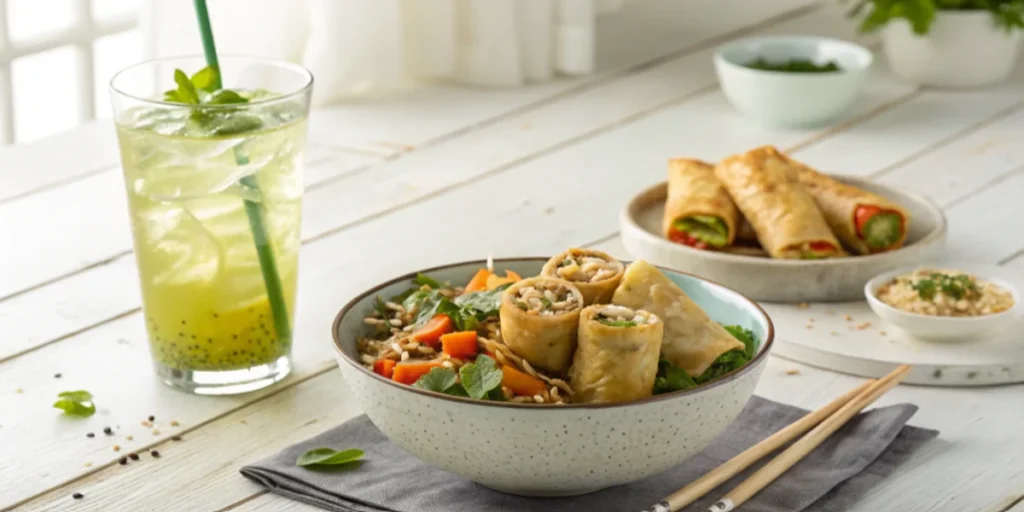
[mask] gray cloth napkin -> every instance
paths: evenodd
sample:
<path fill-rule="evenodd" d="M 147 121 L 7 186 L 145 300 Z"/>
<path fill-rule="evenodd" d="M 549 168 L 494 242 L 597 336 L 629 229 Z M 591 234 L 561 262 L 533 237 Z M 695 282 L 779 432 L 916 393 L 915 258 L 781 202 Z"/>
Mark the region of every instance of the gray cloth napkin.
<path fill-rule="evenodd" d="M 658 502 L 681 487 L 804 415 L 807 411 L 754 396 L 735 422 L 705 450 L 681 465 L 643 480 L 577 497 L 561 498 L 528 498 L 494 491 L 458 476 L 426 465 L 388 440 L 365 415 L 352 420 L 250 466 L 242 467 L 241 473 L 272 492 L 329 510 L 340 512 L 535 512 L 555 510 L 561 512 L 638 512 Z M 847 509 L 874 485 L 887 476 L 938 432 L 904 425 L 918 407 L 904 404 L 870 410 L 857 416 L 750 501 L 740 507 L 743 512 L 840 512 Z M 294 465 L 298 455 L 316 447 L 348 448 L 357 447 L 367 452 L 361 465 L 332 472 L 311 471 Z M 684 512 L 703 512 L 720 497 L 758 468 L 759 463 L 687 508 Z"/>

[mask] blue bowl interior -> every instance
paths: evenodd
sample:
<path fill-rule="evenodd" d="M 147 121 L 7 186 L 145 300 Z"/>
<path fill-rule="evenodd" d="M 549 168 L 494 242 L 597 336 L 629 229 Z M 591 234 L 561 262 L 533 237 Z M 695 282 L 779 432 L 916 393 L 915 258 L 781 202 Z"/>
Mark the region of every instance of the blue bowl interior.
<path fill-rule="evenodd" d="M 771 322 L 765 313 L 751 301 L 737 292 L 694 276 L 665 269 L 660 270 L 683 289 L 714 320 L 724 325 L 739 325 L 752 331 L 760 342 L 759 353 L 765 349 Z M 338 323 L 338 338 L 341 342 L 342 352 L 358 362 L 355 340 L 368 329 L 362 322 L 363 318 L 372 313 L 375 297 L 380 296 L 385 300 L 404 291 L 412 286 L 413 274 L 392 281 L 377 290 L 369 292 L 360 298 L 351 310 Z M 485 266 L 483 261 L 456 264 L 438 269 L 428 269 L 423 272 L 438 280 L 459 283 L 466 283 L 479 268 Z M 495 271 L 502 276 L 507 268 L 524 277 L 537 276 L 547 258 L 520 258 L 495 261 Z"/>

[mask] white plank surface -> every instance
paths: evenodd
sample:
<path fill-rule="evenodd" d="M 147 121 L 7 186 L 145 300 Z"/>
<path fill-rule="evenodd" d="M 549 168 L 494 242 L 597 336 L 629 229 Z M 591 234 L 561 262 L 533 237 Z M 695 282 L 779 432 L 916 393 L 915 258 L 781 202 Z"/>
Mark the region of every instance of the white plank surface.
<path fill-rule="evenodd" d="M 1024 215 L 1024 156 L 1015 141 L 1023 120 L 1019 85 L 967 93 L 921 91 L 887 78 L 883 63 L 845 123 L 818 133 L 761 129 L 736 115 L 716 89 L 704 41 L 805 4 L 799 1 L 750 3 L 714 20 L 696 17 L 712 0 L 658 1 L 652 11 L 630 11 L 633 23 L 655 23 L 632 47 L 606 53 L 606 71 L 585 84 L 557 84 L 512 91 L 470 91 L 449 87 L 426 89 L 399 98 L 367 100 L 315 116 L 310 138 L 342 149 L 310 174 L 297 327 L 294 375 L 273 389 L 238 397 L 211 399 L 181 394 L 154 382 L 139 314 L 133 264 L 125 249 L 123 193 L 115 172 L 79 170 L 39 181 L 10 176 L 13 193 L 0 196 L 0 240 L 24 240 L 15 251 L 0 252 L 0 298 L 46 281 L 51 283 L 0 302 L 0 327 L 17 341 L 0 345 L 0 511 L 41 493 L 19 510 L 180 510 L 310 510 L 286 500 L 263 494 L 236 473 L 239 466 L 310 436 L 358 412 L 330 358 L 327 327 L 337 308 L 349 297 L 383 279 L 416 268 L 485 255 L 547 254 L 566 246 L 604 239 L 615 230 L 616 212 L 631 194 L 663 178 L 665 157 L 683 155 L 713 159 L 763 143 L 796 149 L 807 162 L 847 173 L 878 174 L 879 179 L 931 195 L 949 208 L 951 255 L 996 263 L 1024 248 L 1024 232 L 1000 225 Z M 883 404 L 910 401 L 922 407 L 911 423 L 942 429 L 941 437 L 858 504 L 855 510 L 946 511 L 979 510 L 1002 512 L 1024 491 L 1024 444 L 1017 441 L 1024 408 L 1008 406 L 1024 396 L 1022 385 L 966 391 L 902 386 L 883 399 Z M 774 358 L 757 390 L 762 396 L 806 407 L 822 404 L 859 380 Z M 778 20 L 766 32 L 848 34 L 850 26 L 829 9 Z M 83 387 L 96 394 L 100 412 L 86 421 L 66 421 L 48 406 L 58 391 Z M 105 425 L 119 426 L 117 441 L 126 451 L 158 446 L 164 457 L 118 466 L 112 438 L 85 439 L 84 432 L 100 432 Z M 178 429 L 161 422 L 159 435 L 138 423 L 149 414 L 182 423 Z M 77 233 L 59 217 L 77 215 L 95 226 Z M 51 162 L 43 153 L 16 157 L 26 164 Z M 85 132 L 62 143 L 71 148 L 98 135 Z M 88 163 L 117 163 L 97 150 Z M 614 238 L 600 246 L 621 252 Z M 85 492 L 87 500 L 70 501 L 75 491 Z M 38 235 L 67 232 L 68 240 Z M 111 263 L 76 271 L 112 257 Z M 1007 265 L 1024 268 L 1024 257 Z M 168 440 L 185 431 L 182 443 Z"/>

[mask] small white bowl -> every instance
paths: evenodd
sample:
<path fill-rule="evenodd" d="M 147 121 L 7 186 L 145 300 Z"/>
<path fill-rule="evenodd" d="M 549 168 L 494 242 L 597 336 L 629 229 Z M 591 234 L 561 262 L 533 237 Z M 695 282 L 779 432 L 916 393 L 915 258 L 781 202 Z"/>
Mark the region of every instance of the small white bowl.
<path fill-rule="evenodd" d="M 849 108 L 856 98 L 859 89 L 873 60 L 872 52 L 861 46 L 841 40 L 821 37 L 758 37 L 734 41 L 723 46 L 715 53 L 715 65 L 721 86 L 729 100 L 736 108 L 751 118 L 771 126 L 791 128 L 807 128 L 819 126 L 838 117 Z M 807 73 L 768 71 L 749 68 L 745 65 L 760 57 L 776 62 L 798 59 L 808 59 L 817 62 L 835 61 L 842 70 L 828 73 Z"/>
<path fill-rule="evenodd" d="M 870 307 L 882 320 L 920 339 L 950 341 L 969 341 L 1006 327 L 1011 323 L 1020 307 L 1021 295 L 1014 285 L 1002 279 L 993 277 L 998 270 L 976 265 L 937 264 L 933 267 L 958 269 L 976 276 L 980 280 L 987 281 L 1010 292 L 1014 301 L 1014 306 L 1008 310 L 994 314 L 975 317 L 940 317 L 902 311 L 880 300 L 877 296 L 877 292 L 882 286 L 898 276 L 907 274 L 926 265 L 920 265 L 895 270 L 878 275 L 866 284 L 864 290 L 865 296 Z"/>

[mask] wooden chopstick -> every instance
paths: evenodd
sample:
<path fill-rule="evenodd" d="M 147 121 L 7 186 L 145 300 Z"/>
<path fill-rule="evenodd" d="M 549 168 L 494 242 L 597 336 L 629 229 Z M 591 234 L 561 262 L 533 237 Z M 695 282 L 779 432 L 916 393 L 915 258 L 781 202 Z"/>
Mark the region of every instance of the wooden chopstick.
<path fill-rule="evenodd" d="M 671 512 L 680 510 L 695 501 L 765 456 L 814 427 L 849 403 L 862 396 L 867 396 L 873 386 L 884 385 L 905 370 L 901 367 L 878 381 L 866 381 L 828 404 L 812 412 L 753 446 L 669 496 L 643 512 Z M 862 408 L 871 402 L 866 402 Z"/>
<path fill-rule="evenodd" d="M 823 421 L 791 446 L 761 468 L 708 509 L 708 512 L 730 512 L 750 499 L 809 453 L 854 416 L 905 378 L 911 368 L 907 365 L 901 365 L 885 377 L 871 384 L 866 390 Z"/>

